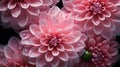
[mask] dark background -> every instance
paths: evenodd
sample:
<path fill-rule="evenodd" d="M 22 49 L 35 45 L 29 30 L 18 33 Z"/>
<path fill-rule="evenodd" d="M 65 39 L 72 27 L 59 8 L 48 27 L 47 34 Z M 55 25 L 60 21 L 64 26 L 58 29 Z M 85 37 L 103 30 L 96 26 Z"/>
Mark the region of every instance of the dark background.
<path fill-rule="evenodd" d="M 1 26 L 3 25 L 0 25 L 0 44 L 2 45 L 6 45 L 8 42 L 10 38 L 10 37 L 14 36 L 19 37 L 18 33 L 17 33 L 11 28 L 6 29 Z M 119 44 L 120 42 L 120 34 L 116 35 L 116 40 Z M 115 63 L 113 67 L 120 67 L 120 59 L 119 61 Z M 56 5 L 60 8 L 64 7 L 63 6 L 61 1 Z M 120 53 L 120 48 L 119 50 L 119 55 Z M 1 20 L 0 23 L 2 23 Z"/>

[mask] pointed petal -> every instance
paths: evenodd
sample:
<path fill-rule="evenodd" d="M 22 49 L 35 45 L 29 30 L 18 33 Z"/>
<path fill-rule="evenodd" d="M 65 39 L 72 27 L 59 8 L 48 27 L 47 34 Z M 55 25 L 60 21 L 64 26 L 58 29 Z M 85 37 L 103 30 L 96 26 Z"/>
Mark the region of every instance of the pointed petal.
<path fill-rule="evenodd" d="M 47 48 L 48 47 L 42 46 L 38 48 L 38 52 L 40 53 L 43 53 L 47 52 Z"/>
<path fill-rule="evenodd" d="M 94 47 L 96 45 L 96 41 L 92 38 L 90 38 L 88 42 L 88 46 L 90 47 Z"/>
<path fill-rule="evenodd" d="M 96 26 L 93 28 L 93 31 L 97 34 L 101 34 L 103 30 L 103 27 L 100 25 Z"/>
<path fill-rule="evenodd" d="M 14 9 L 15 8 L 17 4 L 12 0 L 9 1 L 7 7 L 8 5 L 8 9 Z"/>
<path fill-rule="evenodd" d="M 29 14 L 36 16 L 37 16 L 41 13 L 40 12 L 39 8 L 29 7 L 27 10 Z"/>
<path fill-rule="evenodd" d="M 23 55 L 28 56 L 29 56 L 30 50 L 32 47 L 30 46 L 25 46 L 27 47 L 23 48 L 22 53 Z"/>
<path fill-rule="evenodd" d="M 68 52 L 68 54 L 69 58 L 73 58 L 73 59 L 78 57 L 78 54 L 75 52 Z"/>
<path fill-rule="evenodd" d="M 114 32 L 110 30 L 103 30 L 102 34 L 101 34 L 104 38 L 109 40 L 110 39 L 114 36 L 113 35 Z"/>
<path fill-rule="evenodd" d="M 11 13 L 13 17 L 18 17 L 21 13 L 21 8 L 18 6 L 15 7 L 15 8 L 11 10 Z"/>
<path fill-rule="evenodd" d="M 32 58 L 40 56 L 40 53 L 38 51 L 38 47 L 32 47 L 29 52 L 29 57 L 34 57 Z"/>
<path fill-rule="evenodd" d="M 6 2 L 9 2 L 4 0 L 0 2 L 0 11 L 4 11 L 7 10 L 7 5 L 8 3 Z"/>
<path fill-rule="evenodd" d="M 91 22 L 93 21 L 86 21 L 84 26 L 85 30 L 91 30 L 94 26 L 95 25 Z"/>
<path fill-rule="evenodd" d="M 29 5 L 26 1 L 24 1 L 20 3 L 21 7 L 25 9 L 26 9 L 30 6 Z"/>
<path fill-rule="evenodd" d="M 59 55 L 59 51 L 57 50 L 53 50 L 52 53 L 53 56 L 58 56 Z"/>
<path fill-rule="evenodd" d="M 111 17 L 111 13 L 108 11 L 106 11 L 102 14 L 106 17 Z"/>
<path fill-rule="evenodd" d="M 99 20 L 105 20 L 105 16 L 102 14 L 98 16 Z"/>
<path fill-rule="evenodd" d="M 46 53 L 45 54 L 45 58 L 47 62 L 51 62 L 54 58 L 52 54 L 50 53 L 52 52 L 48 52 Z"/>
<path fill-rule="evenodd" d="M 74 48 L 72 44 L 65 44 L 63 45 L 66 51 L 73 51 L 74 49 Z"/>
<path fill-rule="evenodd" d="M 67 52 L 61 52 L 58 57 L 63 61 L 68 61 L 69 59 Z"/>
<path fill-rule="evenodd" d="M 44 57 L 45 56 L 41 56 L 37 58 L 36 61 L 36 67 L 44 67 L 46 64 L 47 63 Z"/>
<path fill-rule="evenodd" d="M 100 19 L 99 21 L 98 16 L 94 16 L 96 17 L 93 17 L 92 21 L 95 26 L 96 24 L 96 26 L 100 24 Z"/>
<path fill-rule="evenodd" d="M 14 52 L 7 46 L 5 46 L 4 49 L 5 57 L 11 59 L 13 59 Z"/>
<path fill-rule="evenodd" d="M 19 26 L 24 27 L 28 24 L 29 24 L 28 19 L 29 21 L 29 15 L 26 13 L 24 12 L 23 11 L 17 19 L 19 21 L 17 21 Z"/>
<path fill-rule="evenodd" d="M 56 16 L 60 11 L 60 9 L 56 6 L 52 7 L 49 11 L 48 14 L 52 14 L 52 16 Z"/>
<path fill-rule="evenodd" d="M 111 27 L 111 23 L 113 22 L 110 21 L 106 21 L 102 23 L 104 26 L 108 28 Z"/>
<path fill-rule="evenodd" d="M 93 18 L 93 14 L 89 12 L 87 13 L 86 13 L 85 17 L 87 18 L 85 19 L 89 19 Z"/>
<path fill-rule="evenodd" d="M 39 26 L 35 24 L 32 24 L 32 26 L 31 24 L 29 28 L 31 33 L 38 38 L 40 38 L 41 34 L 39 28 Z"/>
<path fill-rule="evenodd" d="M 43 5 L 48 6 L 52 4 L 53 4 L 53 0 L 43 0 Z"/>
<path fill-rule="evenodd" d="M 29 30 L 25 30 L 21 32 L 19 33 L 21 34 L 19 34 L 22 39 L 27 39 L 31 37 L 32 35 Z"/>
<path fill-rule="evenodd" d="M 51 66 L 54 67 L 58 67 L 58 66 L 60 62 L 60 60 L 59 59 L 55 59 L 51 62 Z"/>
<path fill-rule="evenodd" d="M 22 50 L 22 46 L 20 44 L 19 45 L 20 41 L 18 38 L 14 37 L 10 38 L 10 39 L 8 43 L 8 45 L 13 51 L 18 52 Z"/>
<path fill-rule="evenodd" d="M 30 64 L 35 65 L 36 61 L 36 58 L 29 58 L 28 61 Z"/>
<path fill-rule="evenodd" d="M 81 12 L 85 11 L 85 6 L 81 4 L 76 4 L 73 9 L 74 10 L 77 12 Z"/>
<path fill-rule="evenodd" d="M 85 46 L 85 43 L 81 41 L 81 42 L 76 43 L 72 46 L 74 46 L 74 51 L 79 52 L 83 50 L 84 50 Z"/>
<path fill-rule="evenodd" d="M 61 45 L 57 46 L 57 50 L 60 51 L 64 51 L 65 50 L 64 46 L 60 44 Z"/>
<path fill-rule="evenodd" d="M 38 7 L 42 5 L 43 3 L 43 1 L 41 0 L 29 0 L 29 2 L 30 6 L 34 7 Z"/>

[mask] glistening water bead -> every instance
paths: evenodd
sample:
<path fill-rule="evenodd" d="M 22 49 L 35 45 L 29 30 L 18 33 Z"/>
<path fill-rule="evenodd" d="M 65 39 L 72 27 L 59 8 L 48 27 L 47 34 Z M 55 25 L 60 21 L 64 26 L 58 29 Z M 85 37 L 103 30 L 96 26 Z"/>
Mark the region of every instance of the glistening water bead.
<path fill-rule="evenodd" d="M 91 60 L 92 56 L 92 53 L 90 51 L 86 50 L 82 56 L 82 58 L 81 56 L 82 60 L 87 61 Z"/>

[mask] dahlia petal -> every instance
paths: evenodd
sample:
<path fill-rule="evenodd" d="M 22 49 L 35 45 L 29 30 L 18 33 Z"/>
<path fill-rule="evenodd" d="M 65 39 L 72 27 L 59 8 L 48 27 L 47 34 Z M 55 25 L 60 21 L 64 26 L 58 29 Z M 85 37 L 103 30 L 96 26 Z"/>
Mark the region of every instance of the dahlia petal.
<path fill-rule="evenodd" d="M 29 58 L 28 61 L 30 64 L 35 65 L 36 61 L 36 58 Z"/>
<path fill-rule="evenodd" d="M 67 52 L 70 59 L 71 58 L 77 58 L 78 56 L 79 55 L 75 52 Z"/>
<path fill-rule="evenodd" d="M 8 43 L 8 45 L 13 51 L 17 51 L 16 52 L 21 50 L 22 48 L 19 44 L 19 39 L 15 37 L 14 37 L 10 38 L 10 39 Z"/>
<path fill-rule="evenodd" d="M 89 12 L 85 15 L 86 19 L 91 19 L 93 16 L 91 12 Z"/>
<path fill-rule="evenodd" d="M 96 45 L 96 41 L 92 38 L 90 38 L 88 42 L 89 46 L 90 46 L 94 47 Z"/>
<path fill-rule="evenodd" d="M 20 3 L 21 7 L 25 9 L 26 9 L 30 6 L 29 5 L 26 1 L 24 1 Z"/>
<path fill-rule="evenodd" d="M 53 4 L 53 0 L 43 0 L 43 5 L 47 6 Z"/>
<path fill-rule="evenodd" d="M 118 51 L 117 49 L 113 48 L 109 50 L 111 56 L 113 56 L 117 55 Z"/>
<path fill-rule="evenodd" d="M 104 26 L 109 28 L 110 26 L 111 28 L 111 23 L 113 22 L 110 21 L 106 21 L 102 23 Z"/>
<path fill-rule="evenodd" d="M 24 13 L 21 13 L 19 17 L 17 18 L 18 22 L 17 20 L 19 26 L 23 27 L 27 25 L 29 18 L 27 14 L 23 12 Z"/>
<path fill-rule="evenodd" d="M 84 26 L 85 30 L 91 30 L 94 26 L 95 25 L 91 22 L 93 21 L 87 21 Z"/>
<path fill-rule="evenodd" d="M 73 45 L 74 47 L 74 51 L 78 52 L 82 51 L 85 47 L 85 43 L 81 41 L 82 42 L 79 42 Z"/>
<path fill-rule="evenodd" d="M 22 63 L 25 61 L 26 57 L 21 54 L 14 54 L 13 56 L 13 60 L 17 63 L 21 64 Z"/>
<path fill-rule="evenodd" d="M 76 20 L 81 21 L 85 20 L 86 18 L 85 17 L 86 13 L 84 11 L 83 13 L 77 14 L 75 17 Z"/>
<path fill-rule="evenodd" d="M 48 46 L 48 50 L 51 51 L 55 48 L 52 46 Z"/>
<path fill-rule="evenodd" d="M 59 56 L 58 57 L 63 61 L 68 61 L 69 60 L 69 56 L 68 56 L 67 52 L 60 52 Z"/>
<path fill-rule="evenodd" d="M 40 12 L 39 8 L 37 8 L 29 7 L 27 10 L 29 14 L 36 16 L 37 16 L 41 13 Z"/>
<path fill-rule="evenodd" d="M 64 46 L 60 44 L 57 48 L 57 50 L 62 51 L 66 50 L 65 49 Z"/>
<path fill-rule="evenodd" d="M 43 3 L 43 1 L 41 0 L 29 0 L 29 2 L 30 6 L 34 7 L 38 7 L 42 5 Z"/>
<path fill-rule="evenodd" d="M 52 52 L 46 52 L 45 54 L 45 58 L 47 62 L 51 62 L 54 58 L 52 54 L 50 53 Z"/>
<path fill-rule="evenodd" d="M 102 14 L 97 17 L 101 20 L 105 20 L 105 16 Z"/>
<path fill-rule="evenodd" d="M 9 22 L 10 20 L 11 22 L 12 17 L 10 12 L 8 11 L 3 11 L 5 12 L 1 12 L 1 20 L 5 23 Z"/>
<path fill-rule="evenodd" d="M 78 4 L 74 6 L 73 10 L 77 12 L 81 12 L 85 11 L 85 6 L 81 4 Z"/>
<path fill-rule="evenodd" d="M 97 20 L 99 19 L 94 17 L 92 20 L 93 24 L 97 26 L 98 25 L 100 24 L 100 20 Z"/>
<path fill-rule="evenodd" d="M 6 2 L 8 1 L 4 1 L 4 0 L 0 2 L 0 11 L 4 11 L 7 10 L 7 6 Z"/>
<path fill-rule="evenodd" d="M 45 61 L 44 56 L 41 56 L 37 58 L 36 61 L 36 67 L 44 67 L 46 64 L 46 59 Z"/>
<path fill-rule="evenodd" d="M 103 30 L 101 25 L 97 25 L 99 26 L 95 26 L 93 29 L 93 31 L 97 34 L 101 34 Z"/>
<path fill-rule="evenodd" d="M 38 48 L 38 52 L 40 53 L 43 53 L 47 52 L 47 48 L 48 47 L 42 46 Z"/>
<path fill-rule="evenodd" d="M 73 4 L 70 2 L 65 2 L 64 6 L 65 8 L 66 9 L 70 11 L 72 11 L 72 8 L 70 8 L 74 6 L 70 4 Z"/>
<path fill-rule="evenodd" d="M 59 55 L 59 51 L 57 50 L 53 50 L 52 53 L 53 56 L 58 56 Z"/>
<path fill-rule="evenodd" d="M 58 66 L 60 62 L 60 60 L 59 59 L 55 59 L 51 62 L 51 66 L 54 67 L 58 67 Z"/>
<path fill-rule="evenodd" d="M 21 34 L 19 34 L 22 39 L 26 39 L 31 37 L 32 35 L 29 30 L 25 30 L 21 32 L 19 33 Z"/>
<path fill-rule="evenodd" d="M 32 58 L 40 56 L 40 53 L 38 51 L 38 47 L 32 47 L 29 52 L 29 57 L 34 57 Z"/>
<path fill-rule="evenodd" d="M 86 41 L 88 37 L 86 36 L 88 35 L 84 34 L 81 33 L 80 41 L 81 40 L 82 41 Z"/>
<path fill-rule="evenodd" d="M 13 9 L 18 5 L 12 0 L 10 0 L 7 6 L 9 10 L 10 9 Z"/>
<path fill-rule="evenodd" d="M 111 39 L 113 35 L 113 31 L 106 29 L 108 30 L 103 30 L 102 34 L 101 35 L 106 39 Z"/>
<path fill-rule="evenodd" d="M 18 6 L 15 7 L 15 8 L 11 10 L 11 13 L 13 17 L 18 17 L 21 13 L 21 8 Z"/>
<path fill-rule="evenodd" d="M 111 31 L 115 31 L 116 30 L 116 26 L 115 23 L 111 22 L 111 27 L 109 27 Z"/>
<path fill-rule="evenodd" d="M 4 50 L 5 56 L 6 58 L 13 59 L 13 54 L 14 56 L 13 52 L 14 53 L 7 45 L 5 48 L 4 46 Z"/>
<path fill-rule="evenodd" d="M 31 47 L 32 46 L 28 46 L 24 48 L 23 47 L 22 53 L 23 55 L 28 56 L 29 56 L 30 51 Z"/>
<path fill-rule="evenodd" d="M 64 47 L 66 51 L 73 51 L 74 49 L 73 45 L 69 44 L 63 44 Z"/>
<path fill-rule="evenodd" d="M 50 44 L 47 44 L 47 40 L 45 38 L 41 38 L 40 41 L 41 44 L 45 46 L 48 46 Z"/>
<path fill-rule="evenodd" d="M 47 33 L 48 31 L 48 29 L 50 29 L 48 25 L 49 25 L 47 18 L 47 14 L 43 13 L 45 14 L 40 14 L 40 19 L 39 24 L 40 32 L 43 33 Z"/>
<path fill-rule="evenodd" d="M 54 6 L 49 10 L 48 14 L 52 14 L 52 16 L 57 16 L 55 15 L 59 14 L 60 10 L 57 6 Z"/>
<path fill-rule="evenodd" d="M 34 46 L 40 46 L 41 45 L 38 38 L 34 37 L 28 39 L 29 42 L 28 43 L 29 46 L 30 44 Z M 24 40 L 23 40 L 24 41 Z M 26 42 L 27 42 L 27 41 Z M 27 44 L 27 43 L 26 43 Z"/>
<path fill-rule="evenodd" d="M 110 12 L 106 10 L 107 11 L 103 12 L 103 15 L 106 17 L 111 17 L 111 13 Z"/>
<path fill-rule="evenodd" d="M 35 24 L 34 24 L 30 25 L 29 29 L 30 27 L 30 32 L 35 36 L 38 38 L 40 38 L 41 34 L 39 28 L 39 26 Z"/>

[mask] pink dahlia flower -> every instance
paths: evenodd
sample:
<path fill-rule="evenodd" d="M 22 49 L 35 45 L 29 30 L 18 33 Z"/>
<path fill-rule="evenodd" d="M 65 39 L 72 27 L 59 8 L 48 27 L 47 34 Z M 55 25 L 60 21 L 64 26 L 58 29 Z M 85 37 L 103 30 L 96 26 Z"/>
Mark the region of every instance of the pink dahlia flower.
<path fill-rule="evenodd" d="M 23 28 L 27 26 L 31 23 L 32 20 L 33 22 L 34 18 L 32 17 L 35 17 L 39 15 L 41 11 L 42 12 L 45 11 L 47 12 L 49 10 L 50 6 L 57 3 L 58 1 L 59 3 L 59 0 L 53 1 L 55 0 L 1 0 L 0 3 L 0 11 L 2 11 L 2 15 L 1 15 L 3 23 L 4 21 L 3 25 L 4 23 L 7 27 L 8 26 L 12 27 L 16 29 L 16 27 L 19 28 L 17 27 L 22 28 Z M 7 23 L 7 25 L 5 24 Z"/>
<path fill-rule="evenodd" d="M 118 48 L 117 50 L 118 46 L 118 43 L 114 42 L 116 41 L 112 41 L 106 40 L 104 39 L 99 36 L 91 38 L 90 37 L 86 43 L 86 49 L 85 47 L 86 51 L 80 59 L 81 59 L 79 64 L 74 67 L 111 67 L 113 62 L 114 64 L 116 61 L 117 59 L 118 61 L 118 54 L 117 56 L 118 52 Z"/>
<path fill-rule="evenodd" d="M 35 66 L 28 63 L 28 57 L 27 57 L 23 55 L 22 56 L 22 52 L 23 46 L 20 45 L 20 40 L 18 38 L 14 37 L 10 38 L 10 39 L 7 46 L 5 46 L 3 50 L 3 54 L 5 58 L 1 60 L 2 62 L 3 65 L 4 63 L 3 67 L 5 66 L 6 67 L 35 67 Z M 1 58 L 1 57 L 0 56 L 0 58 Z"/>
<path fill-rule="evenodd" d="M 103 37 L 107 38 L 107 39 L 111 37 L 110 35 L 109 37 L 105 34 L 111 34 L 111 36 L 116 29 L 116 22 L 120 22 L 119 16 L 117 15 L 120 15 L 120 0 L 66 0 L 62 2 L 64 3 L 64 5 L 66 9 L 66 10 L 70 11 L 73 17 L 73 19 L 77 20 L 79 24 L 79 25 L 83 25 L 82 29 L 83 27 L 85 30 L 89 30 L 91 29 L 97 34 L 102 34 Z"/>
<path fill-rule="evenodd" d="M 63 67 L 68 64 L 66 63 L 70 61 L 72 62 L 72 59 L 78 58 L 78 53 L 82 53 L 84 49 L 85 45 L 84 44 L 85 39 L 86 41 L 86 36 L 84 35 L 79 31 L 74 29 L 74 24 L 73 20 L 68 17 L 68 15 L 64 14 L 59 8 L 54 6 L 53 9 L 52 7 L 48 13 L 44 13 L 40 14 L 40 18 L 39 25 L 35 24 L 30 25 L 29 30 L 25 30 L 20 33 L 21 39 L 22 39 L 21 42 L 23 44 L 26 46 L 23 50 L 23 54 L 27 56 L 31 59 L 32 64 L 36 64 L 37 67 L 51 66 L 52 67 Z"/>

